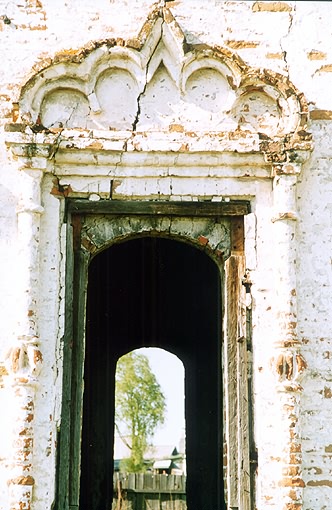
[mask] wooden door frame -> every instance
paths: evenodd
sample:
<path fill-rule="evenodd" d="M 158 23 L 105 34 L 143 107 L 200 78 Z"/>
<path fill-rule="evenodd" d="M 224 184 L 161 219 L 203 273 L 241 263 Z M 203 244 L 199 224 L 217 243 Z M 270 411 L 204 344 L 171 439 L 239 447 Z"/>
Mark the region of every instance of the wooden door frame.
<path fill-rule="evenodd" d="M 226 438 L 229 445 L 227 456 L 228 489 L 228 509 L 236 507 L 240 510 L 250 510 L 252 483 L 246 473 L 250 473 L 249 454 L 250 448 L 248 431 L 249 409 L 242 402 L 248 402 L 248 388 L 246 346 L 246 340 L 239 337 L 239 326 L 243 333 L 243 309 L 239 305 L 244 289 L 241 285 L 241 279 L 244 273 L 244 216 L 250 212 L 250 203 L 246 201 L 208 202 L 164 202 L 103 200 L 96 202 L 80 199 L 67 199 L 66 205 L 67 234 L 65 329 L 63 352 L 63 383 L 61 425 L 58 434 L 57 487 L 56 510 L 77 510 L 79 506 L 81 435 L 83 404 L 83 377 L 85 338 L 85 319 L 88 270 L 91 254 L 81 244 L 81 218 L 87 215 L 92 215 L 147 216 L 155 217 L 166 216 L 198 218 L 203 217 L 208 218 L 229 217 L 231 225 L 231 251 L 228 260 L 224 260 L 225 280 L 222 284 L 223 317 L 222 321 L 224 362 L 227 374 L 224 380 L 226 408 Z M 236 375 L 230 375 L 233 369 Z"/>

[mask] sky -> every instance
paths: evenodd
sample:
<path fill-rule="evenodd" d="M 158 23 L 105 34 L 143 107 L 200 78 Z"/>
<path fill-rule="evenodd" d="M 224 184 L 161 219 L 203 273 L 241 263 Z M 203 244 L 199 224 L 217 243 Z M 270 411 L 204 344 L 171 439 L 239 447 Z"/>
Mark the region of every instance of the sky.
<path fill-rule="evenodd" d="M 138 351 L 147 356 L 149 360 L 152 371 L 155 375 L 161 387 L 166 399 L 166 412 L 164 425 L 158 427 L 153 440 L 153 445 L 170 445 L 178 447 L 181 438 L 184 434 L 185 429 L 184 408 L 184 368 L 182 362 L 174 355 L 164 350 L 155 348 L 143 348 Z"/>

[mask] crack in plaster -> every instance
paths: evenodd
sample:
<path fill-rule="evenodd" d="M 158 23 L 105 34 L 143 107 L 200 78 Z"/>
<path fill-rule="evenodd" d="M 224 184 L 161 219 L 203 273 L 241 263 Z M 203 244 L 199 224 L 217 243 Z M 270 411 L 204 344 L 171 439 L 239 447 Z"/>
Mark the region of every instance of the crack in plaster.
<path fill-rule="evenodd" d="M 53 160 L 53 172 L 55 175 L 55 158 L 60 146 L 61 140 L 61 136 L 63 132 L 66 128 L 67 127 L 63 126 L 60 129 L 59 133 L 54 142 L 52 148 L 52 149 L 48 159 Z M 78 101 L 75 106 L 72 109 L 65 123 L 66 124 L 71 121 L 72 117 L 77 109 L 78 109 L 80 105 Z M 52 128 L 54 125 L 53 123 L 50 127 Z M 91 108 L 89 106 L 90 110 L 91 112 Z"/>
<path fill-rule="evenodd" d="M 54 142 L 48 159 L 53 161 L 53 173 L 56 177 L 56 168 L 55 170 L 56 163 L 55 159 L 57 154 L 59 150 L 62 139 L 62 134 L 66 127 L 62 126 Z M 75 106 L 72 109 L 65 123 L 66 124 L 71 121 L 72 117 L 77 109 L 79 108 L 79 102 L 77 102 Z M 91 109 L 89 106 L 90 111 L 91 113 Z M 60 182 L 59 180 L 58 178 L 58 182 Z"/>
<path fill-rule="evenodd" d="M 115 174 L 116 174 L 119 167 L 122 166 L 123 157 L 125 152 L 127 152 L 128 143 L 130 139 L 131 139 L 133 135 L 130 135 L 124 142 L 123 144 L 122 151 L 120 152 L 118 161 L 116 161 L 114 167 L 108 174 L 110 175 L 114 169 Z M 112 198 L 114 179 L 111 179 L 110 184 L 110 194 L 109 198 L 112 199 Z"/>
<path fill-rule="evenodd" d="M 80 102 L 76 102 L 76 103 L 73 107 L 67 118 L 64 122 L 59 122 L 59 126 L 61 130 L 62 129 L 70 128 L 70 126 L 68 126 L 68 124 L 71 120 L 74 114 L 78 109 L 80 105 Z M 57 127 L 56 125 L 58 122 L 58 120 L 56 120 L 46 128 L 43 126 L 44 129 L 49 130 Z M 91 112 L 91 108 L 89 105 L 89 113 L 87 116 L 88 118 Z"/>
<path fill-rule="evenodd" d="M 289 22 L 286 35 L 282 36 L 280 40 L 280 46 L 283 57 L 284 65 L 285 63 L 285 69 L 288 77 L 289 79 L 289 63 L 287 59 L 287 52 L 285 48 L 283 43 L 290 35 L 293 26 L 294 18 L 296 14 L 296 4 L 294 4 L 293 8 L 289 13 Z"/>
<path fill-rule="evenodd" d="M 162 23 L 160 27 L 160 38 L 148 60 L 146 65 L 145 76 L 145 82 L 142 90 L 137 97 L 137 109 L 136 114 L 134 120 L 132 124 L 132 133 L 123 143 L 122 151 L 120 153 L 118 161 L 116 161 L 113 170 L 110 171 L 109 174 L 113 171 L 117 172 L 117 170 L 122 164 L 124 155 L 127 151 L 129 142 L 133 140 L 134 136 L 137 131 L 137 126 L 140 120 L 141 110 L 141 98 L 145 95 L 148 84 L 148 79 L 149 67 L 152 60 L 159 46 L 160 41 L 162 38 L 164 21 L 162 10 L 165 5 L 165 0 L 161 0 L 158 5 L 158 8 L 160 8 L 160 13 L 162 16 Z M 110 182 L 110 194 L 109 198 L 112 199 L 113 189 L 113 178 Z"/>
<path fill-rule="evenodd" d="M 61 398 L 58 396 L 61 395 L 62 381 L 61 377 L 62 373 L 60 367 L 63 361 L 64 333 L 64 322 L 65 308 L 64 310 L 65 302 L 64 303 L 65 295 L 65 274 L 66 270 L 65 266 L 66 262 L 66 226 L 59 223 L 58 229 L 59 249 L 58 269 L 59 273 L 59 279 L 58 300 L 57 304 L 58 330 L 55 353 L 55 363 L 54 386 L 61 391 L 56 391 L 53 410 L 53 414 L 56 426 L 58 426 L 61 419 Z M 62 206 L 62 202 L 60 202 L 60 209 Z"/>
<path fill-rule="evenodd" d="M 143 89 L 139 94 L 137 98 L 137 110 L 135 118 L 132 125 L 132 129 L 133 133 L 135 133 L 137 128 L 137 125 L 140 119 L 141 111 L 141 106 L 140 102 L 146 91 L 148 83 L 148 76 L 149 68 L 151 61 L 153 58 L 159 46 L 160 41 L 162 38 L 163 30 L 163 26 L 165 22 L 163 16 L 162 18 L 162 22 L 160 28 L 160 38 L 148 60 L 146 65 L 145 76 L 145 83 Z"/>
<path fill-rule="evenodd" d="M 53 164 L 54 172 L 55 174 L 55 157 L 59 149 L 59 147 L 61 142 L 61 138 L 62 132 L 65 130 L 62 127 L 54 142 L 49 157 L 50 160 L 53 160 Z"/>

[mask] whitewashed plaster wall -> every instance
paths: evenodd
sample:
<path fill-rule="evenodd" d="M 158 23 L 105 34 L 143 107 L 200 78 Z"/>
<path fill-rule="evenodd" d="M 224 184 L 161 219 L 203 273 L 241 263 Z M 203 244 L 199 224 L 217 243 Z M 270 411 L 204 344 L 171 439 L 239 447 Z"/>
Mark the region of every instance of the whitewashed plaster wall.
<path fill-rule="evenodd" d="M 302 384 L 300 433 L 302 441 L 304 496 L 303 510 L 326 510 L 332 506 L 331 492 L 332 480 L 331 472 L 332 442 L 329 433 L 332 402 L 332 335 L 329 315 L 332 278 L 331 265 L 332 150 L 330 146 L 332 113 L 332 35 L 330 25 L 332 8 L 328 2 L 267 2 L 204 0 L 180 0 L 167 3 L 190 43 L 216 45 L 234 50 L 249 66 L 268 69 L 287 75 L 308 101 L 311 119 L 308 129 L 313 135 L 314 150 L 310 160 L 304 166 L 297 186 L 298 220 L 297 296 L 298 302 L 298 334 L 308 366 Z M 52 61 L 57 54 L 69 55 L 92 41 L 114 38 L 135 38 L 152 8 L 152 2 L 144 0 L 84 0 L 68 2 L 64 0 L 27 0 L 23 2 L 0 0 L 0 43 L 2 63 L 0 70 L 0 173 L 0 233 L 0 270 L 1 288 L 0 359 L 11 344 L 15 336 L 18 289 L 17 272 L 17 224 L 16 211 L 20 198 L 20 171 L 5 143 L 6 135 L 2 126 L 15 119 L 17 102 L 22 87 L 32 75 Z M 275 481 L 279 476 L 277 463 L 273 457 L 276 449 L 277 428 L 280 418 L 280 404 L 276 402 L 275 377 L 270 368 L 273 316 L 274 282 L 273 277 L 274 255 L 272 216 L 272 181 L 268 178 L 223 181 L 212 177 L 201 186 L 189 179 L 176 181 L 173 191 L 175 198 L 237 196 L 252 198 L 252 210 L 256 217 L 253 228 L 255 239 L 248 254 L 252 271 L 255 411 L 256 440 L 260 455 L 256 500 L 258 510 L 268 508 L 282 510 Z M 35 407 L 35 462 L 38 476 L 45 481 L 34 488 L 33 510 L 50 509 L 54 498 L 54 475 L 56 451 L 56 428 L 60 421 L 61 385 L 61 353 L 59 341 L 63 333 L 64 257 L 60 244 L 64 245 L 65 228 L 59 221 L 63 213 L 61 200 L 49 193 L 53 186 L 52 175 L 47 175 L 43 182 L 42 204 L 45 212 L 41 217 L 41 240 L 39 314 L 39 331 L 44 361 Z M 11 412 L 8 387 L 0 388 L 1 422 L 0 461 L 0 510 L 8 510 L 7 471 L 10 451 Z M 159 190 L 147 188 L 148 177 L 143 170 L 137 179 L 123 179 L 123 195 L 149 198 Z M 68 183 L 82 190 L 86 184 L 81 176 Z M 299 508 L 295 505 L 288 510 Z"/>

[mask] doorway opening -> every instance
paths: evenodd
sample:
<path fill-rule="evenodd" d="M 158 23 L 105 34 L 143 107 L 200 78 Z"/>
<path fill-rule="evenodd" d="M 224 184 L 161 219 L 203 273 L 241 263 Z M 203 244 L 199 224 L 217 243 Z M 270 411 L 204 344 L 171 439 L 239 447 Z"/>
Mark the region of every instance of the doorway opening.
<path fill-rule="evenodd" d="M 149 347 L 136 349 L 120 358 L 117 363 L 116 374 L 115 401 L 114 458 L 114 471 L 122 474 L 130 472 L 145 472 L 153 475 L 162 473 L 185 476 L 186 472 L 185 447 L 185 417 L 184 406 L 185 400 L 184 383 L 185 377 L 183 364 L 179 358 L 173 354 L 160 348 Z M 133 457 L 141 459 L 138 469 L 133 468 Z"/>
<path fill-rule="evenodd" d="M 177 355 L 185 366 L 185 408 L 186 430 L 187 486 L 187 509 L 221 510 L 225 509 L 222 471 L 223 429 L 221 338 L 221 293 L 220 270 L 213 260 L 197 248 L 174 239 L 157 237 L 140 237 L 110 247 L 95 257 L 90 264 L 88 280 L 85 365 L 84 372 L 83 420 L 81 458 L 80 510 L 104 510 L 112 508 L 113 490 L 113 451 L 115 384 L 116 362 L 123 354 L 141 347 L 159 347 Z"/>

